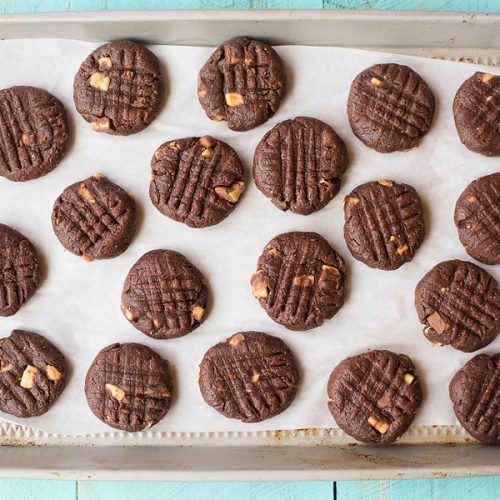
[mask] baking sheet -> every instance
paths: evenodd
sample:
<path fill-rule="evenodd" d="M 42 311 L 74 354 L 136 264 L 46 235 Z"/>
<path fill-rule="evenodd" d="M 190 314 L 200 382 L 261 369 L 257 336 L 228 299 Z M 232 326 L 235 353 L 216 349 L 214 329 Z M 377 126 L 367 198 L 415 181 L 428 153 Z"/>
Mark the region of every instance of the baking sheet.
<path fill-rule="evenodd" d="M 451 258 L 468 258 L 458 240 L 452 217 L 455 199 L 471 180 L 499 169 L 498 160 L 470 153 L 460 144 L 453 125 L 451 103 L 457 86 L 475 71 L 487 67 L 345 49 L 289 46 L 277 47 L 289 71 L 290 91 L 273 120 L 245 134 L 229 131 L 224 124 L 208 121 L 196 98 L 196 74 L 213 49 L 160 46 L 151 47 L 162 61 L 168 91 L 160 117 L 143 132 L 126 138 L 95 134 L 75 110 L 72 99 L 72 79 L 81 62 L 97 44 L 64 40 L 9 40 L 0 42 L 1 87 L 23 84 L 44 87 L 63 101 L 70 117 L 73 139 L 66 158 L 49 176 L 26 183 L 13 183 L 0 178 L 0 221 L 15 227 L 31 239 L 41 255 L 45 275 L 38 293 L 13 317 L 0 319 L 2 337 L 16 327 L 43 333 L 65 353 L 71 365 L 68 386 L 54 407 L 44 416 L 23 420 L 4 415 L 5 419 L 53 433 L 78 434 L 106 432 L 112 430 L 93 416 L 85 401 L 82 382 L 93 358 L 102 347 L 114 342 L 144 342 L 169 360 L 174 368 L 175 398 L 169 414 L 152 429 L 159 431 L 216 431 L 285 429 L 335 426 L 326 406 L 326 382 L 333 367 L 345 357 L 373 348 L 386 348 L 412 356 L 423 382 L 426 397 L 413 425 L 456 424 L 446 390 L 452 374 L 473 355 L 434 346 L 424 338 L 412 303 L 415 284 L 434 263 Z M 293 230 L 318 231 L 344 256 L 350 269 L 346 303 L 336 317 L 310 332 L 291 332 L 271 321 L 251 294 L 248 279 L 265 244 L 278 233 Z M 293 405 L 281 415 L 258 424 L 245 424 L 224 418 L 203 402 L 196 383 L 198 364 L 209 346 L 240 330 L 260 330 L 282 337 L 295 352 L 302 371 L 302 384 Z M 348 145 L 351 161 L 340 193 L 325 209 L 307 217 L 280 212 L 250 183 L 253 151 L 263 134 L 278 122 L 299 115 L 313 116 L 331 124 Z M 148 196 L 149 162 L 156 147 L 169 139 L 210 134 L 234 146 L 245 165 L 248 187 L 232 215 L 216 227 L 195 230 L 164 217 L 152 206 Z M 383 155 L 365 147 L 350 131 L 345 110 L 349 84 L 358 72 L 375 62 L 397 62 L 410 65 L 428 82 L 438 99 L 434 125 L 417 150 Z M 157 341 L 135 331 L 119 310 L 121 287 L 129 268 L 144 252 L 157 248 L 170 248 L 184 253 L 205 275 L 212 291 L 212 307 L 204 324 L 191 334 L 179 339 Z M 414 185 L 426 207 L 427 237 L 413 261 L 394 272 L 372 270 L 351 258 L 342 237 L 342 198 L 358 184 L 382 177 Z M 50 217 L 53 202 L 66 186 L 99 171 L 133 194 L 139 207 L 139 227 L 129 250 L 115 259 L 88 263 L 63 250 L 52 231 Z M 499 351 L 500 337 L 481 352 Z M 500 273 L 491 266 L 483 266 L 498 280 Z"/>

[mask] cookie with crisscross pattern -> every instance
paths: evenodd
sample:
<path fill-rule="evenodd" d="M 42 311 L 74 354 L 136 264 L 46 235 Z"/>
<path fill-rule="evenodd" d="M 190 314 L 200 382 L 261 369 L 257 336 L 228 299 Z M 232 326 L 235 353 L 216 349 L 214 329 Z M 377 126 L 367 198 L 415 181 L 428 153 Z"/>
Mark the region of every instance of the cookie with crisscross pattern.
<path fill-rule="evenodd" d="M 388 179 L 383 179 L 367 183 L 357 187 L 344 199 L 344 213 L 345 217 L 344 232 L 345 241 L 353 257 L 371 267 L 384 270 L 396 270 L 405 263 L 411 261 L 424 239 L 425 229 L 423 214 L 423 207 L 417 193 L 413 187 L 406 184 L 400 184 Z"/>
<path fill-rule="evenodd" d="M 202 396 L 207 403 L 226 417 L 238 419 L 244 422 L 259 422 L 277 415 L 289 407 L 295 396 L 300 378 L 292 353 L 281 339 L 259 332 L 242 332 L 234 335 L 225 341 L 217 344 L 207 351 L 200 365 L 199 385 Z"/>
<path fill-rule="evenodd" d="M 500 331 L 500 295 L 497 281 L 483 269 L 469 262 L 458 260 L 450 260 L 438 264 L 427 273 L 418 284 L 415 291 L 415 305 L 420 322 L 424 325 L 424 335 L 433 343 L 439 345 L 450 345 L 454 348 L 466 352 L 475 351 L 491 343 Z"/>
<path fill-rule="evenodd" d="M 179 139 L 162 144 L 156 151 L 151 161 L 152 175 L 149 192 L 152 202 L 160 212 L 176 221 L 182 222 L 191 227 L 206 227 L 219 223 L 233 211 L 245 187 L 243 180 L 243 168 L 237 154 L 228 144 L 208 136 Z"/>
<path fill-rule="evenodd" d="M 38 259 L 34 248 L 32 244 L 27 238 L 17 231 L 6 225 L 0 223 L 0 316 L 10 316 L 16 313 L 25 302 L 32 297 L 39 285 L 40 279 L 40 271 Z"/>
<path fill-rule="evenodd" d="M 500 75 L 477 72 L 460 86 L 455 96 L 453 106 L 455 124 L 460 140 L 470 150 L 488 156 L 500 156 Z"/>
<path fill-rule="evenodd" d="M 9 337 L 0 339 L 0 410 L 18 417 L 30 417 L 42 415 L 48 411 L 64 389 L 66 381 L 66 362 L 64 356 L 54 345 L 41 335 L 26 331 L 14 330 Z"/>
<path fill-rule="evenodd" d="M 100 351 L 94 360 L 86 376 L 85 383 L 85 392 L 88 404 L 93 413 L 101 420 L 112 427 L 129 432 L 136 432 L 152 426 L 159 422 L 166 414 L 170 408 L 172 397 L 172 385 L 168 361 L 164 359 L 149 347 L 134 343 L 113 344 Z"/>
<path fill-rule="evenodd" d="M 453 404 L 453 408 L 458 420 L 468 433 L 481 442 L 489 444 L 500 444 L 500 352 L 491 356 L 484 354 L 478 355 L 470 360 L 455 374 L 450 383 L 449 388 L 450 397 Z"/>
<path fill-rule="evenodd" d="M 420 140 L 430 129 L 435 109 L 435 100 L 432 92 L 428 85 L 417 73 L 407 66 L 395 64 L 376 64 L 358 74 L 351 85 L 347 108 L 349 121 L 354 134 L 367 146 L 383 153 L 408 150 L 417 147 Z"/>
<path fill-rule="evenodd" d="M 242 37 L 229 40 L 217 48 L 199 72 L 198 94 L 200 103 L 209 118 L 215 121 L 226 120 L 229 128 L 236 131 L 244 131 L 254 128 L 268 120 L 277 110 L 286 92 L 286 74 L 281 59 L 273 48 L 259 41 Z"/>
<path fill-rule="evenodd" d="M 328 243 L 323 237 L 316 233 L 308 232 L 292 232 L 278 235 L 268 243 L 258 261 L 256 272 L 252 274 L 250 282 L 253 295 L 273 320 L 292 330 L 307 330 L 320 326 L 324 321 L 333 317 L 340 309 L 344 302 L 344 291 L 346 276 L 346 267 L 343 259 Z"/>
<path fill-rule="evenodd" d="M 52 171 L 64 156 L 69 136 L 65 109 L 60 101 L 50 93 L 42 89 L 24 86 L 17 86 L 0 90 L 0 175 L 12 181 L 26 181 L 40 177 Z"/>
<path fill-rule="evenodd" d="M 61 243 L 67 250 L 87 260 L 112 258 L 124 252 L 128 247 L 134 235 L 136 226 L 136 207 L 133 198 L 123 189 L 100 174 L 96 174 L 84 180 L 73 184 L 66 188 L 56 201 L 53 208 L 52 217 L 53 230 Z"/>
<path fill-rule="evenodd" d="M 199 326 L 206 318 L 208 290 L 201 272 L 180 253 L 168 250 L 154 250 L 145 254 L 132 266 L 126 278 L 123 288 L 121 302 L 121 308 L 124 315 L 134 327 L 149 336 L 160 339 L 179 337 L 191 332 Z"/>
<path fill-rule="evenodd" d="M 454 218 L 460 240 L 469 255 L 481 262 L 488 264 L 500 264 L 500 173 L 495 173 L 472 181 L 461 194 L 455 206 Z"/>
<path fill-rule="evenodd" d="M 91 123 L 93 130 L 110 134 L 127 135 L 141 131 L 149 125 L 159 113 L 164 87 L 159 60 L 152 52 L 142 45 L 131 41 L 118 41 L 106 44 L 93 51 L 82 64 L 74 79 L 74 100 L 77 110 L 87 122 Z"/>
<path fill-rule="evenodd" d="M 395 441 L 405 432 L 412 422 L 422 399 L 422 391 L 420 381 L 415 372 L 415 367 L 408 356 L 385 350 L 375 350 L 345 359 L 333 370 L 328 383 L 328 406 L 336 422 L 342 430 L 359 441 L 370 443 L 387 443 Z"/>

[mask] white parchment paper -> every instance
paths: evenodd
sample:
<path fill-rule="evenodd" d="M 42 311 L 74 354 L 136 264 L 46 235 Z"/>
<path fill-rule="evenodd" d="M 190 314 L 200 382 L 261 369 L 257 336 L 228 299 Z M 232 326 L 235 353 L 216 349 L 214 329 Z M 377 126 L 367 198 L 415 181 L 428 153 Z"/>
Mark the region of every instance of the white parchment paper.
<path fill-rule="evenodd" d="M 0 178 L 0 221 L 18 229 L 34 242 L 43 264 L 44 279 L 34 297 L 13 317 L 0 318 L 0 336 L 8 336 L 13 328 L 32 330 L 46 336 L 66 354 L 71 368 L 67 387 L 53 408 L 44 416 L 21 420 L 2 414 L 5 419 L 55 433 L 78 434 L 111 431 L 88 409 L 83 389 L 85 373 L 99 350 L 113 342 L 142 342 L 170 360 L 175 377 L 175 397 L 169 414 L 152 429 L 162 431 L 212 431 L 284 429 L 335 426 L 326 405 L 326 383 L 331 370 L 344 358 L 370 349 L 386 348 L 412 356 L 424 385 L 425 398 L 414 425 L 456 424 L 448 396 L 448 384 L 452 374 L 473 356 L 447 347 L 437 348 L 424 338 L 412 303 L 415 284 L 435 263 L 452 258 L 469 259 L 460 244 L 453 222 L 454 203 L 469 181 L 499 169 L 499 160 L 471 153 L 461 145 L 455 131 L 451 109 L 454 93 L 464 79 L 483 67 L 435 60 L 344 49 L 294 46 L 276 47 L 289 72 L 289 92 L 273 120 L 245 134 L 229 131 L 224 123 L 211 123 L 197 102 L 197 72 L 214 49 L 165 46 L 150 47 L 162 61 L 168 91 L 160 116 L 145 131 L 128 137 L 96 134 L 75 110 L 72 97 L 74 75 L 83 59 L 98 45 L 69 40 L 0 40 L 0 87 L 29 84 L 47 89 L 65 104 L 71 125 L 71 145 L 66 157 L 50 175 L 25 183 L 16 183 Z M 248 279 L 264 246 L 274 235 L 290 230 L 319 231 L 346 259 L 349 271 L 346 304 L 332 320 L 310 332 L 291 332 L 271 321 L 251 294 Z M 293 405 L 279 416 L 258 424 L 245 424 L 225 418 L 203 402 L 197 383 L 198 365 L 208 347 L 241 330 L 258 330 L 282 337 L 293 350 L 301 367 L 302 383 Z M 347 144 L 351 161 L 340 193 L 324 210 L 306 217 L 278 211 L 251 183 L 252 154 L 262 135 L 279 122 L 300 115 L 316 117 L 333 126 Z M 244 163 L 248 187 L 234 212 L 218 226 L 195 230 L 162 216 L 149 200 L 150 159 L 155 149 L 166 140 L 210 134 L 233 145 Z M 404 153 L 380 154 L 364 146 L 349 130 L 345 105 L 351 81 L 361 70 L 377 62 L 396 62 L 410 65 L 430 84 L 438 104 L 432 129 L 417 149 Z M 174 249 L 186 255 L 205 275 L 212 291 L 212 305 L 205 323 L 193 333 L 175 340 L 153 340 L 133 328 L 119 311 L 121 289 L 128 270 L 143 253 L 156 248 Z M 359 184 L 383 177 L 414 185 L 426 206 L 427 237 L 413 261 L 393 273 L 371 269 L 351 257 L 343 240 L 342 198 Z M 51 230 L 51 209 L 56 198 L 66 186 L 93 174 L 97 170 L 133 194 L 139 207 L 139 227 L 129 250 L 115 259 L 88 263 L 64 250 Z M 499 338 L 482 351 L 497 352 L 500 346 Z M 500 271 L 491 266 L 483 266 L 498 279 Z"/>

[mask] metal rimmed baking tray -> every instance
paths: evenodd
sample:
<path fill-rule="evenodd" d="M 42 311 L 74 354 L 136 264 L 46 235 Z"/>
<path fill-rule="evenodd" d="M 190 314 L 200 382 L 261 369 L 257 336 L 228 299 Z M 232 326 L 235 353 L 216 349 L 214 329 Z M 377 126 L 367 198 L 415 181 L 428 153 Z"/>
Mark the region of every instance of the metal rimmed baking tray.
<path fill-rule="evenodd" d="M 407 478 L 500 474 L 498 448 L 475 445 L 458 426 L 411 428 L 397 445 L 371 447 L 353 444 L 339 429 L 299 429 L 294 431 L 197 433 L 148 432 L 134 435 L 114 432 L 77 437 L 54 435 L 3 422 L 0 426 L 0 475 L 12 477 L 96 479 L 176 480 L 309 480 Z M 500 16 L 467 14 L 401 13 L 298 11 L 233 11 L 151 12 L 87 13 L 0 16 L 0 38 L 68 38 L 89 41 L 100 41 L 123 38 L 135 38 L 149 43 L 177 45 L 214 45 L 233 36 L 245 34 L 277 44 L 291 44 L 356 47 L 489 64 L 500 64 Z"/>

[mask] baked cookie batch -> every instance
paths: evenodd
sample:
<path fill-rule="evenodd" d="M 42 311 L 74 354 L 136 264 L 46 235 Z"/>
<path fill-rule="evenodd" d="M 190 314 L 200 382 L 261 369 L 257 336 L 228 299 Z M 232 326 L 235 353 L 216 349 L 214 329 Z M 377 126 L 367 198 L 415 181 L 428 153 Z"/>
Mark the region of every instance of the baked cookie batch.
<path fill-rule="evenodd" d="M 343 258 L 319 233 L 293 232 L 277 235 L 264 247 L 250 280 L 250 291 L 271 319 L 290 330 L 305 331 L 329 322 L 344 304 L 348 271 Z M 281 339 L 259 332 L 243 331 L 210 348 L 201 361 L 198 384 L 204 401 L 226 417 L 254 423 L 273 417 L 291 406 L 301 380 L 293 353 Z M 303 116 L 281 122 L 266 133 L 255 149 L 252 175 L 258 189 L 280 210 L 307 215 L 322 209 L 338 194 L 349 160 L 345 143 L 327 123 Z M 236 151 L 226 143 L 208 136 L 166 140 L 152 155 L 150 193 L 152 204 L 165 216 L 196 229 L 221 223 L 235 208 L 245 188 L 243 167 Z M 421 382 L 410 357 L 385 350 L 373 350 L 345 359 L 332 370 L 327 389 L 328 407 L 339 427 L 360 442 L 389 443 L 399 438 L 411 424 L 423 398 Z M 127 40 L 99 46 L 82 64 L 74 79 L 74 103 L 81 116 L 98 132 L 120 135 L 136 134 L 149 126 L 159 113 L 165 88 L 158 58 L 144 46 Z M 199 72 L 198 99 L 209 120 L 224 121 L 232 131 L 247 131 L 264 123 L 277 112 L 287 89 L 286 70 L 278 54 L 265 43 L 243 37 L 229 40 L 216 49 Z M 472 353 L 493 341 L 500 331 L 500 296 L 497 283 L 484 269 L 471 262 L 453 260 L 439 263 L 424 276 L 415 289 L 415 308 L 428 341 Z M 427 83 L 411 68 L 393 63 L 373 65 L 354 77 L 349 94 L 346 113 L 354 135 L 368 147 L 382 153 L 414 149 L 431 128 L 436 100 Z M 187 335 L 202 324 L 209 308 L 208 280 L 189 260 L 175 250 L 155 249 L 140 257 L 124 279 L 120 310 L 134 328 L 158 340 Z M 174 392 L 168 362 L 143 344 L 112 344 L 98 353 L 84 381 L 88 405 L 97 417 L 114 428 L 134 432 L 150 427 L 167 415 Z M 381 178 L 357 187 L 344 198 L 344 237 L 352 257 L 378 270 L 393 271 L 412 260 L 425 238 L 424 210 L 419 195 L 412 186 Z M 136 206 L 132 196 L 101 174 L 97 174 L 68 186 L 54 203 L 52 217 L 53 231 L 65 249 L 86 260 L 113 258 L 127 250 L 136 230 Z M 70 134 L 62 102 L 44 90 L 26 86 L 0 90 L 0 174 L 11 181 L 28 181 L 48 174 L 62 160 Z M 67 370 L 63 354 L 43 336 L 17 329 L 0 342 L 0 410 L 19 417 L 37 416 L 47 412 L 64 388 Z M 458 420 L 473 437 L 484 443 L 500 443 L 500 355 L 477 354 L 452 378 L 449 393 Z M 454 218 L 460 241 L 472 259 L 491 265 L 500 263 L 500 171 L 473 181 L 458 198 Z M 500 156 L 500 76 L 476 72 L 458 88 L 452 108 L 460 141 L 470 150 L 488 156 Z M 0 223 L 0 316 L 12 316 L 33 296 L 40 283 L 40 267 L 35 248 L 24 235 Z"/>

